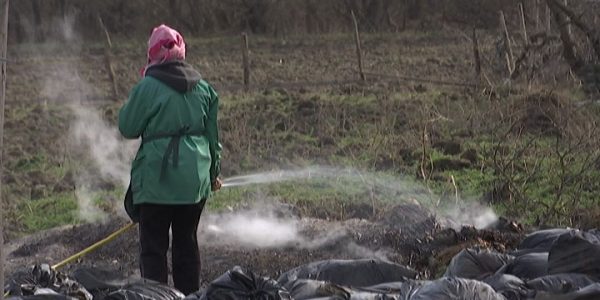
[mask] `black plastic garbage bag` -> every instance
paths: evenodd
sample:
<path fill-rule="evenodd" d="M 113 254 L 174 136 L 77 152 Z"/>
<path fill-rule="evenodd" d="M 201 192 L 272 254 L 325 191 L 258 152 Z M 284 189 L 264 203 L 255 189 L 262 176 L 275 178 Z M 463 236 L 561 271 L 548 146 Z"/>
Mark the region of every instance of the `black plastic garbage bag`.
<path fill-rule="evenodd" d="M 289 291 L 291 298 L 295 300 L 301 300 L 318 298 L 325 297 L 337 297 L 341 299 L 349 299 L 351 294 L 350 291 L 332 283 L 321 281 L 305 279 L 301 279 L 290 283 L 287 288 Z"/>
<path fill-rule="evenodd" d="M 25 269 L 20 270 L 11 275 L 5 287 L 5 291 L 9 291 L 11 295 L 33 295 L 36 289 L 43 288 L 48 288 L 54 285 L 56 278 L 56 273 L 48 264 L 41 264 L 39 265 L 34 265 Z"/>
<path fill-rule="evenodd" d="M 104 299 L 109 294 L 131 283 L 122 278 L 116 278 L 114 272 L 97 268 L 80 268 L 75 270 L 71 273 L 71 277 L 79 283 L 92 294 L 94 300 L 99 299 Z"/>
<path fill-rule="evenodd" d="M 595 281 L 587 275 L 581 274 L 569 273 L 571 274 L 561 274 L 549 275 L 541 277 L 531 280 L 527 282 L 527 286 L 531 289 L 537 291 L 543 291 L 552 293 L 561 294 L 570 292 L 575 291 L 587 286 L 591 285 L 595 283 Z"/>
<path fill-rule="evenodd" d="M 289 289 L 291 297 L 295 300 L 322 299 L 322 298 L 331 299 L 364 300 L 381 300 L 385 299 L 404 300 L 410 300 L 420 287 L 427 283 L 426 281 L 420 281 L 410 280 L 402 282 L 391 282 L 369 287 L 363 287 L 353 288 L 345 287 L 328 282 L 305 279 L 301 279 L 289 283 Z"/>
<path fill-rule="evenodd" d="M 60 294 L 37 294 L 39 295 L 19 296 L 12 296 L 5 299 L 9 300 L 77 300 L 77 298 L 75 298 L 67 296 Z"/>
<path fill-rule="evenodd" d="M 413 295 L 417 292 L 419 288 L 430 282 L 428 281 L 407 280 L 403 282 L 395 282 L 385 283 L 373 286 L 358 289 L 361 290 L 382 295 L 388 295 L 391 296 L 383 299 L 408 300 L 412 299 Z"/>
<path fill-rule="evenodd" d="M 33 274 L 32 268 L 22 269 L 17 271 L 10 275 L 5 282 L 4 287 L 4 293 L 8 293 L 14 296 L 20 296 L 24 294 L 28 294 L 32 295 L 34 291 L 36 284 L 36 279 Z"/>
<path fill-rule="evenodd" d="M 541 252 L 539 253 L 531 253 L 519 256 L 515 258 L 515 260 L 504 269 L 501 272 L 514 275 L 522 279 L 526 280 L 540 277 L 548 274 L 548 253 Z"/>
<path fill-rule="evenodd" d="M 259 277 L 251 272 L 236 266 L 218 278 L 211 282 L 205 290 L 189 296 L 185 299 L 220 300 L 232 300 L 236 299 L 251 300 L 287 300 L 292 299 L 286 288 L 282 285 L 274 280 L 266 277 Z"/>
<path fill-rule="evenodd" d="M 330 282 L 339 285 L 355 287 L 364 287 L 387 282 L 405 281 L 407 279 L 415 279 L 417 274 L 414 270 L 404 266 L 379 260 L 365 259 L 359 260 L 328 260 L 315 262 L 295 268 L 284 273 L 280 276 L 278 280 L 281 284 L 286 285 L 290 282 L 300 279 L 310 279 Z"/>
<path fill-rule="evenodd" d="M 181 292 L 174 288 L 163 284 L 151 281 L 145 281 L 126 285 L 118 290 L 109 293 L 104 299 L 107 300 L 176 300 L 183 299 L 185 296 Z"/>
<path fill-rule="evenodd" d="M 85 288 L 76 281 L 64 274 L 53 270 L 48 264 L 39 264 L 24 270 L 19 271 L 12 275 L 5 286 L 5 291 L 9 292 L 9 296 L 27 296 L 39 294 L 47 295 L 55 293 L 80 299 L 92 300 L 92 296 Z"/>
<path fill-rule="evenodd" d="M 517 248 L 518 250 L 513 253 L 516 255 L 525 254 L 535 252 L 549 252 L 551 247 L 558 238 L 563 234 L 577 231 L 579 230 L 573 229 L 555 228 L 557 229 L 548 229 L 544 230 L 536 231 L 527 235 L 521 242 Z"/>
<path fill-rule="evenodd" d="M 600 299 L 600 283 L 595 283 L 585 287 L 576 291 L 564 294 L 558 294 L 546 292 L 539 292 L 534 299 L 537 300 L 595 300 Z"/>
<path fill-rule="evenodd" d="M 465 249 L 453 257 L 445 272 L 444 276 L 449 277 L 457 277 L 471 279 L 476 279 L 480 280 L 494 274 L 497 271 L 502 267 L 510 263 L 515 259 L 512 256 L 489 251 L 490 250 L 470 249 Z"/>
<path fill-rule="evenodd" d="M 555 242 L 551 248 L 548 259 L 548 274 L 573 273 L 578 273 L 587 275 L 600 280 L 600 235 L 594 232 L 583 232 L 579 231 L 566 233 L 560 236 Z"/>
<path fill-rule="evenodd" d="M 428 283 L 419 288 L 409 300 L 438 300 L 442 299 L 463 300 L 506 300 L 503 296 L 494 291 L 492 287 L 485 283 L 475 280 L 451 277 L 445 277 Z"/>
<path fill-rule="evenodd" d="M 514 275 L 499 273 L 486 278 L 482 281 L 488 284 L 498 293 L 502 295 L 509 300 L 514 300 L 527 299 L 531 293 L 527 287 L 526 283 L 522 280 Z"/>

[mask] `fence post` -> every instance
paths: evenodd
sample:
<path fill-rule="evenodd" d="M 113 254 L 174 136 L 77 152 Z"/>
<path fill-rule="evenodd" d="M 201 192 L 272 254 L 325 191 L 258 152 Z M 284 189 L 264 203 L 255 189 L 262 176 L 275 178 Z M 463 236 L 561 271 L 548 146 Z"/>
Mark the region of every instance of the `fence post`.
<path fill-rule="evenodd" d="M 243 70 L 243 79 L 244 87 L 247 91 L 249 89 L 250 79 L 249 53 L 249 48 L 248 37 L 247 35 L 244 31 L 242 34 L 242 52 L 243 66 L 242 64 Z"/>
<path fill-rule="evenodd" d="M 572 21 L 569 17 L 568 19 L 568 23 L 566 25 L 567 31 L 569 35 L 572 35 L 571 23 Z M 568 0 L 564 0 L 564 6 L 567 7 L 568 7 Z"/>
<path fill-rule="evenodd" d="M 107 45 L 106 45 L 104 50 L 105 62 L 107 70 L 109 74 L 109 78 L 111 81 L 113 93 L 114 100 L 117 101 L 119 100 L 118 90 L 116 77 L 111 57 L 112 55 L 112 44 L 109 33 L 100 15 L 98 15 L 98 21 L 101 28 L 104 32 L 106 40 Z"/>
<path fill-rule="evenodd" d="M 506 52 L 507 67 L 510 75 L 511 74 L 512 74 L 514 67 L 513 68 L 514 58 L 511 42 L 506 23 L 505 17 L 503 11 L 500 11 L 500 23 L 503 29 L 506 49 L 507 54 Z"/>
<path fill-rule="evenodd" d="M 523 3 L 521 2 L 519 2 L 518 6 L 519 6 L 521 21 L 522 28 L 524 41 L 525 41 L 525 45 L 527 45 L 529 41 L 527 32 L 525 16 Z"/>
<path fill-rule="evenodd" d="M 0 37 L 0 58 L 3 58 L 0 62 L 0 110 L 0 154 L 3 152 L 4 109 L 5 99 L 5 94 L 7 71 L 6 62 L 7 56 L 7 46 L 8 24 L 8 20 L 9 0 L 0 0 L 0 6 L 3 10 L 2 15 Z M 0 294 L 0 300 L 4 300 L 4 262 L 5 258 L 4 251 L 4 213 L 5 209 L 3 203 L 4 200 L 1 191 L 2 186 L 3 162 L 2 155 L 0 155 L 0 286 L 2 287 Z"/>
<path fill-rule="evenodd" d="M 481 71 L 481 59 L 480 57 L 479 46 L 475 28 L 473 28 L 472 34 L 473 50 L 475 66 L 475 70 L 477 81 L 477 83 L 479 83 Z"/>
<path fill-rule="evenodd" d="M 360 34 L 359 36 L 358 24 L 356 18 L 356 17 L 353 11 L 351 11 L 351 14 L 354 26 L 355 36 L 356 51 L 357 55 L 359 71 L 360 79 L 363 81 L 367 80 L 366 79 L 363 68 L 362 54 L 361 47 Z"/>
<path fill-rule="evenodd" d="M 541 27 L 541 23 L 540 16 L 541 15 L 540 10 L 540 0 L 535 0 L 535 9 L 534 7 L 535 13 L 535 27 L 536 31 L 539 31 Z"/>
<path fill-rule="evenodd" d="M 546 3 L 546 30 L 548 35 L 550 34 L 551 30 L 551 12 L 550 8 Z"/>

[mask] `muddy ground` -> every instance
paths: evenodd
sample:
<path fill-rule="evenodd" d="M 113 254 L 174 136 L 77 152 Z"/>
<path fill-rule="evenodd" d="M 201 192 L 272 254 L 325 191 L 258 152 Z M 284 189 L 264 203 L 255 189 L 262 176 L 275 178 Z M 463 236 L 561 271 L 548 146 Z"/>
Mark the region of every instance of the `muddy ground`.
<path fill-rule="evenodd" d="M 349 219 L 342 221 L 331 221 L 308 217 L 300 218 L 294 215 L 281 215 L 277 217 L 280 221 L 295 220 L 299 234 L 298 238 L 275 245 L 245 245 L 234 239 L 224 239 L 211 228 L 219 216 L 206 214 L 201 222 L 199 234 L 202 268 L 201 279 L 206 284 L 236 265 L 246 267 L 261 275 L 277 277 L 280 273 L 302 264 L 320 260 L 335 259 L 378 258 L 410 266 L 419 271 L 421 278 L 432 278 L 440 275 L 451 258 L 463 248 L 478 246 L 504 252 L 515 247 L 524 234 L 517 224 L 502 220 L 491 229 L 478 230 L 468 226 L 458 230 L 446 227 L 444 220 L 437 219 L 425 209 L 411 204 L 398 206 L 378 219 Z M 9 275 L 19 269 L 35 263 L 56 263 L 96 242 L 126 224 L 128 220 L 120 217 L 115 217 L 103 223 L 62 227 L 42 232 L 8 244 L 7 271 Z M 110 270 L 117 277 L 139 277 L 137 257 L 138 253 L 138 232 L 134 229 L 125 233 L 95 252 L 61 270 L 68 273 L 83 266 Z"/>

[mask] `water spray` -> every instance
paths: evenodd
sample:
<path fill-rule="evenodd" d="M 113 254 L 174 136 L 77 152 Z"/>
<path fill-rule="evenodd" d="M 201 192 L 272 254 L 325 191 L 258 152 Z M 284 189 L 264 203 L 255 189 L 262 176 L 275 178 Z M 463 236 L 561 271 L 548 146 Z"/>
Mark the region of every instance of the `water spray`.
<path fill-rule="evenodd" d="M 222 187 L 232 187 L 243 186 L 253 184 L 263 184 L 286 181 L 297 179 L 309 179 L 312 177 L 326 177 L 338 173 L 336 169 L 330 168 L 310 167 L 302 170 L 282 171 L 263 172 L 246 175 L 236 176 L 225 179 L 223 181 Z"/>

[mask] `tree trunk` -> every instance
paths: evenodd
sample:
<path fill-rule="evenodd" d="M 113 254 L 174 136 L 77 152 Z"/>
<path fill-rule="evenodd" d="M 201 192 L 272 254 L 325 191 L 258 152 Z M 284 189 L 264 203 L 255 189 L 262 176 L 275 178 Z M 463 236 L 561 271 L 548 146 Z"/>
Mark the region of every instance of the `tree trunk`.
<path fill-rule="evenodd" d="M 559 24 L 560 26 L 564 26 L 566 30 L 568 35 L 571 36 L 570 24 L 573 23 L 577 27 L 585 34 L 593 49 L 597 59 L 600 59 L 600 39 L 591 28 L 588 27 L 586 23 L 581 20 L 581 16 L 577 16 L 573 11 L 556 0 L 548 0 L 548 3 L 555 12 L 561 15 L 564 24 Z"/>
<path fill-rule="evenodd" d="M 43 42 L 44 36 L 44 34 L 42 30 L 42 19 L 39 2 L 38 0 L 30 0 L 31 5 L 32 7 L 33 21 L 34 29 L 33 27 L 34 36 L 34 40 L 38 42 Z"/>
<path fill-rule="evenodd" d="M 560 11 L 560 9 L 553 0 L 547 0 L 547 5 L 554 17 L 558 26 L 559 31 L 561 40 L 563 45 L 563 57 L 567 62 L 571 68 L 573 72 L 577 74 L 580 69 L 583 65 L 583 61 L 577 57 L 575 49 L 575 45 L 567 27 L 569 21 L 565 15 Z"/>
<path fill-rule="evenodd" d="M 191 15 L 191 24 L 190 24 L 193 28 L 193 33 L 198 33 L 201 26 L 207 31 L 214 31 L 214 27 L 212 23 L 213 19 L 206 16 L 200 17 L 201 13 L 198 4 L 194 0 L 190 0 L 186 2 L 188 6 L 188 11 Z M 203 22 L 200 23 L 199 19 L 203 19 Z"/>
<path fill-rule="evenodd" d="M 314 16 L 316 14 L 316 10 L 314 5 L 311 0 L 305 0 L 304 3 L 304 17 L 305 27 L 306 33 L 311 34 L 315 31 Z"/>
<path fill-rule="evenodd" d="M 403 14 L 402 27 L 402 31 L 406 30 L 407 24 L 407 20 L 409 12 L 409 0 L 404 0 L 403 3 Z"/>
<path fill-rule="evenodd" d="M 59 8 L 61 16 L 63 21 L 66 19 L 67 15 L 67 9 L 66 0 L 59 0 Z"/>
<path fill-rule="evenodd" d="M 7 44 L 9 0 L 0 0 L 0 7 L 3 11 L 0 26 L 0 56 L 3 60 L 0 65 L 0 142 L 0 153 L 2 153 L 4 148 L 3 143 L 4 115 L 5 92 L 6 84 L 6 63 L 5 59 L 7 58 Z M 2 283 L 2 287 L 4 287 L 4 236 L 4 210 L 3 199 L 1 191 L 2 184 L 3 164 L 2 154 L 0 156 L 0 283 Z M 4 300 L 4 288 L 0 292 L 0 300 Z"/>

